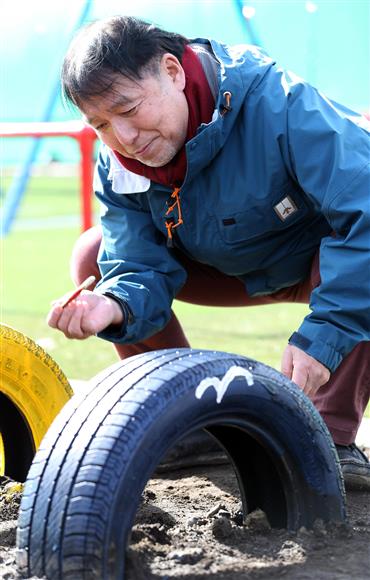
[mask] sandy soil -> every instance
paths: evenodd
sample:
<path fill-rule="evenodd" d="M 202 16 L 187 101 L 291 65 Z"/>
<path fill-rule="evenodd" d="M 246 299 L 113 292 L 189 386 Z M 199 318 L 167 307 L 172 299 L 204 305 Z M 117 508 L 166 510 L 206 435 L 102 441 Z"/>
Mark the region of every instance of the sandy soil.
<path fill-rule="evenodd" d="M 127 580 L 205 579 L 210 580 L 272 579 L 279 578 L 294 580 L 364 580 L 369 578 L 370 562 L 370 493 L 347 492 L 348 523 L 342 525 L 324 524 L 318 520 L 313 530 L 309 531 L 303 528 L 295 533 L 284 530 L 271 530 L 262 512 L 255 512 L 248 517 L 247 525 L 241 526 L 240 500 L 236 479 L 228 465 L 209 468 L 195 468 L 158 476 L 150 481 L 146 487 L 133 531 L 128 556 Z M 4 478 L 0 482 L 0 578 L 6 580 L 18 578 L 14 561 L 16 520 L 21 491 Z"/>

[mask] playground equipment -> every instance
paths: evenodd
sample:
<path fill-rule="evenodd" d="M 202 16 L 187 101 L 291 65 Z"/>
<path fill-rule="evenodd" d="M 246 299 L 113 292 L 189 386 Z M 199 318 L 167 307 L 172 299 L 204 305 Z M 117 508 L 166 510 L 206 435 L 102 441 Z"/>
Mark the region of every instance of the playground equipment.
<path fill-rule="evenodd" d="M 80 189 L 81 211 L 81 224 L 83 232 L 93 226 L 92 209 L 93 156 L 96 135 L 93 129 L 80 121 L 67 121 L 65 122 L 16 123 L 0 123 L 0 137 L 31 137 L 35 138 L 48 137 L 68 137 L 73 138 L 78 141 L 80 152 Z M 5 235 L 10 231 L 11 224 L 19 201 L 18 195 L 8 195 L 5 203 L 2 233 Z"/>
<path fill-rule="evenodd" d="M 17 210 L 26 188 L 31 172 L 32 167 L 37 158 L 40 145 L 40 139 L 33 139 L 30 144 L 27 154 L 24 159 L 19 172 L 15 177 L 7 194 L 3 209 L 3 215 L 1 231 L 1 235 L 5 235 L 9 232 L 16 215 Z M 49 94 L 40 121 L 45 123 L 51 120 L 54 108 L 60 94 L 60 87 L 59 70 L 57 76 Z M 90 0 L 87 0 L 84 5 L 74 27 L 74 31 L 78 30 L 87 20 L 90 10 L 91 4 Z M 36 137 L 41 135 L 33 135 Z"/>
<path fill-rule="evenodd" d="M 273 527 L 296 530 L 302 526 L 311 527 L 317 518 L 340 522 L 345 519 L 344 490 L 339 463 L 332 440 L 319 414 L 300 389 L 276 371 L 248 358 L 226 353 L 185 349 L 171 349 L 138 355 L 112 366 L 92 380 L 88 394 L 74 396 L 56 417 L 37 451 L 26 481 L 20 511 L 17 541 L 17 563 L 22 575 L 64 579 L 91 578 L 122 580 L 125 576 L 125 553 L 137 509 L 146 483 L 171 448 L 185 437 L 203 429 L 215 439 L 228 455 L 238 479 L 244 515 L 258 508 L 262 509 Z"/>

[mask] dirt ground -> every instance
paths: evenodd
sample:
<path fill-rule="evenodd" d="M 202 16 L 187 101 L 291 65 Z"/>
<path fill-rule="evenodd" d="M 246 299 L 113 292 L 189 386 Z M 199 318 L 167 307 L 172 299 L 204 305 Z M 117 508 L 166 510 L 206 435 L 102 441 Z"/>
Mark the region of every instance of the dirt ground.
<path fill-rule="evenodd" d="M 245 526 L 241 525 L 240 499 L 236 480 L 230 466 L 222 465 L 215 467 L 188 469 L 161 475 L 151 480 L 146 487 L 133 531 L 128 555 L 127 580 L 164 580 L 168 579 L 207 580 L 275 579 L 280 578 L 295 580 L 367 580 L 370 576 L 370 493 L 347 492 L 348 523 L 341 525 L 325 524 L 318 520 L 313 530 L 301 529 L 295 533 L 284 530 L 271 530 L 262 512 L 251 513 Z M 15 550 L 16 518 L 22 490 L 3 477 L 0 482 L 0 579 L 7 580 L 18 578 L 14 560 Z"/>

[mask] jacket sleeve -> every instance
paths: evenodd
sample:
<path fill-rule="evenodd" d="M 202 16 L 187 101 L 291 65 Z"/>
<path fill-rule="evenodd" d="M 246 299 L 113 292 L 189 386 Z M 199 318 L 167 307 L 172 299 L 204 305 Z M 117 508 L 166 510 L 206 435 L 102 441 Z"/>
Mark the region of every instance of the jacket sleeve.
<path fill-rule="evenodd" d="M 360 341 L 370 341 L 370 175 L 369 171 L 370 151 L 369 134 L 365 127 L 366 121 L 347 109 L 330 101 L 309 85 L 299 82 L 291 87 L 287 96 L 287 138 L 286 147 L 288 163 L 291 171 L 303 190 L 318 210 L 322 212 L 333 229 L 333 235 L 323 238 L 320 247 L 320 267 L 321 283 L 312 293 L 310 305 L 311 311 L 290 341 L 334 371 L 343 359 Z"/>
<path fill-rule="evenodd" d="M 130 313 L 129 321 L 117 331 L 109 327 L 97 335 L 112 342 L 127 343 L 134 343 L 154 334 L 166 325 L 170 317 L 172 300 L 186 280 L 186 273 L 167 248 L 164 236 L 154 226 L 146 199 L 147 193 L 117 194 L 112 189 L 112 183 L 108 180 L 109 170 L 109 159 L 100 153 L 95 172 L 94 185 L 96 195 L 101 202 L 101 221 L 103 237 L 98 259 L 102 278 L 96 287 L 96 292 L 109 294 L 123 304 L 123 310 Z"/>

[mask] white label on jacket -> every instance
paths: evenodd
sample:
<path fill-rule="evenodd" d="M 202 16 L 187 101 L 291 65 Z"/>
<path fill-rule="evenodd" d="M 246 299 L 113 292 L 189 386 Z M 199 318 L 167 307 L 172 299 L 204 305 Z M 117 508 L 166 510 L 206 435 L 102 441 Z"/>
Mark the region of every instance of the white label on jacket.
<path fill-rule="evenodd" d="M 274 209 L 278 216 L 282 221 L 284 221 L 291 215 L 297 211 L 297 207 L 293 201 L 290 196 L 286 196 L 283 200 L 281 200 L 278 204 L 274 206 Z"/>
<path fill-rule="evenodd" d="M 112 151 L 108 150 L 108 154 L 110 159 L 110 167 L 108 176 L 108 180 L 112 180 L 112 191 L 118 194 L 129 194 L 145 192 L 149 189 L 151 181 L 147 178 L 133 173 L 126 169 L 119 161 Z"/>
<path fill-rule="evenodd" d="M 227 371 L 221 380 L 217 377 L 208 377 L 202 380 L 196 388 L 195 393 L 196 398 L 200 399 L 208 388 L 209 387 L 213 387 L 216 392 L 216 402 L 219 404 L 222 400 L 230 383 L 237 377 L 244 377 L 249 387 L 254 384 L 253 377 L 251 372 L 239 366 L 232 366 Z"/>

